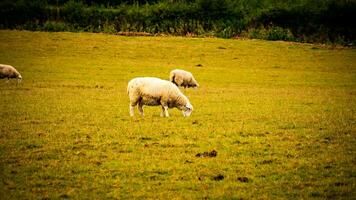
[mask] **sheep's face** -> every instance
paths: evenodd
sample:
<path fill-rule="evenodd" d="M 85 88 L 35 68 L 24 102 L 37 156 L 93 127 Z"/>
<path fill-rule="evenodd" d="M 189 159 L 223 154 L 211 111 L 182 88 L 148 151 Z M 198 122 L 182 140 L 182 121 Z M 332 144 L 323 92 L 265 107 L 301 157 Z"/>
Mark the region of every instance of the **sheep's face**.
<path fill-rule="evenodd" d="M 17 79 L 18 83 L 21 83 L 22 79 L 22 77 L 19 73 L 17 76 Z"/>
<path fill-rule="evenodd" d="M 187 117 L 190 116 L 193 110 L 193 106 L 189 103 L 188 103 L 184 106 L 182 106 L 181 111 L 182 109 L 183 116 Z"/>
<path fill-rule="evenodd" d="M 199 85 L 195 79 L 193 77 L 190 81 L 189 87 L 191 87 L 195 89 L 199 87 Z"/>

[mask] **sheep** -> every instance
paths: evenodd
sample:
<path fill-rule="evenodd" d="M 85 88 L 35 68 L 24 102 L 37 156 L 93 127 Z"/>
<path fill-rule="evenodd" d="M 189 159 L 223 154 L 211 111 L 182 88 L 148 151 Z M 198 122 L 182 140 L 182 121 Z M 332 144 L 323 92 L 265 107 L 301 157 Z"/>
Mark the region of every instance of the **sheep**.
<path fill-rule="evenodd" d="M 18 81 L 18 83 L 21 82 L 22 78 L 21 74 L 12 66 L 3 64 L 0 64 L 0 79 L 2 79 L 7 78 L 8 80 L 6 81 L 9 81 L 10 78 L 16 78 Z"/>
<path fill-rule="evenodd" d="M 199 85 L 193 76 L 190 72 L 178 69 L 177 69 L 170 71 L 170 81 L 177 85 L 178 87 L 181 86 L 185 88 L 190 87 L 196 88 L 200 86 Z"/>
<path fill-rule="evenodd" d="M 187 97 L 180 91 L 178 87 L 171 82 L 166 80 L 161 79 L 152 77 L 137 77 L 129 81 L 127 88 L 127 92 L 129 96 L 130 102 L 130 117 L 134 116 L 134 107 L 138 104 L 138 109 L 141 115 L 144 116 L 143 105 L 152 106 L 161 106 L 162 110 L 161 117 L 169 117 L 168 108 L 172 108 L 176 107 L 180 110 L 182 110 L 183 116 L 190 116 L 193 110 L 193 107 L 190 103 Z"/>

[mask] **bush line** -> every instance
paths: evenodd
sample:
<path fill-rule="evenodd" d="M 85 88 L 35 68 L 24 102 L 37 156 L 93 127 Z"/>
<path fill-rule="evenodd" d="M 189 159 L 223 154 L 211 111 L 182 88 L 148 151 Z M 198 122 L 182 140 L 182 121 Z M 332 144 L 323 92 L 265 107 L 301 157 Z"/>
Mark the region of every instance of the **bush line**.
<path fill-rule="evenodd" d="M 356 2 L 348 0 L 328 0 L 322 1 L 300 0 L 289 1 L 267 0 L 256 1 L 242 0 L 125 0 L 105 0 L 101 1 L 95 0 L 76 1 L 56 0 L 34 0 L 30 1 L 18 0 L 5 0 L 0 3 L 0 29 L 20 29 L 42 31 L 71 31 L 76 32 L 80 31 L 114 33 L 133 32 L 141 32 L 149 34 L 166 34 L 184 36 L 208 36 L 225 38 L 242 37 L 255 38 L 271 40 L 280 40 L 304 42 L 333 43 L 345 45 L 355 45 L 356 29 L 352 22 L 356 17 Z"/>

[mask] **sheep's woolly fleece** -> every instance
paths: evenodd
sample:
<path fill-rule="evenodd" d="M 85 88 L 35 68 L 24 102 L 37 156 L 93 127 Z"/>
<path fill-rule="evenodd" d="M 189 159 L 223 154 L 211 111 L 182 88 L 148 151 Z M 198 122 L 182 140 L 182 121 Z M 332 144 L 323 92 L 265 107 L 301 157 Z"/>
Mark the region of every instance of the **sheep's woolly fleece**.
<path fill-rule="evenodd" d="M 183 88 L 189 87 L 195 88 L 200 86 L 199 85 L 198 83 L 192 74 L 192 73 L 189 72 L 184 70 L 179 69 L 175 69 L 170 72 L 170 77 L 169 77 L 171 82 L 172 82 L 178 86 L 185 87 Z"/>
<path fill-rule="evenodd" d="M 179 90 L 177 86 L 172 83 L 168 81 L 157 78 L 151 77 L 139 77 L 133 79 L 128 83 L 127 90 L 129 96 L 130 102 L 130 115 L 133 116 L 134 114 L 134 107 L 138 104 L 138 109 L 141 115 L 143 115 L 143 105 L 152 106 L 161 106 L 162 108 L 161 116 L 169 116 L 168 112 L 168 108 L 173 108 L 175 107 L 182 111 L 184 116 L 189 116 L 194 108 L 190 103 L 187 97 Z"/>
<path fill-rule="evenodd" d="M 21 74 L 12 66 L 3 64 L 0 64 L 0 77 L 1 79 L 6 78 L 10 79 L 11 78 L 15 78 L 21 80 L 22 78 Z"/>

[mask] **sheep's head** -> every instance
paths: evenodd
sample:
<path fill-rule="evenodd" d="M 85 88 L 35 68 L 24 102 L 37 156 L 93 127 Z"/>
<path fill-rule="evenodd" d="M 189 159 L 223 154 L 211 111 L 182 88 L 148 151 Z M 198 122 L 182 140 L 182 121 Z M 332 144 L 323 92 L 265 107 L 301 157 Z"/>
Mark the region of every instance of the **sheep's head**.
<path fill-rule="evenodd" d="M 22 77 L 19 73 L 17 76 L 18 83 L 19 82 L 20 83 L 22 81 Z"/>
<path fill-rule="evenodd" d="M 188 87 L 191 87 L 195 89 L 199 87 L 199 85 L 196 80 L 192 77 L 189 83 Z"/>
<path fill-rule="evenodd" d="M 190 116 L 193 110 L 193 106 L 189 103 L 188 103 L 184 106 L 182 106 L 181 111 L 182 109 L 183 116 L 187 117 Z"/>
<path fill-rule="evenodd" d="M 198 82 L 197 84 L 196 82 L 193 86 L 194 89 L 197 89 L 199 86 Z"/>

